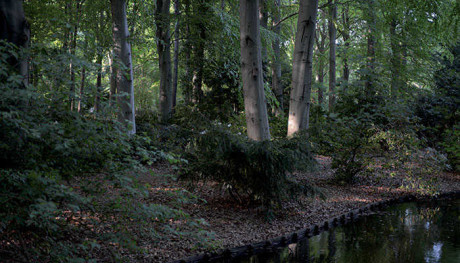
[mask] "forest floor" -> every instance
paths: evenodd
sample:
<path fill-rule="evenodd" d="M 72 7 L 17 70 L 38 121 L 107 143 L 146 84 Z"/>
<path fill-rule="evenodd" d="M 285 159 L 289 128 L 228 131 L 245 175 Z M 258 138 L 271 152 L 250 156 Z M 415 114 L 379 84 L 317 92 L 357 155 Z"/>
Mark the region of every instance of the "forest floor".
<path fill-rule="evenodd" d="M 153 168 L 156 175 L 165 175 L 163 176 L 144 175 L 140 180 L 150 185 L 151 196 L 148 202 L 157 203 L 166 203 L 172 200 L 174 196 L 186 189 L 196 197 L 194 202 L 186 202 L 181 204 L 182 209 L 193 218 L 203 218 L 207 223 L 199 225 L 201 229 L 213 233 L 212 242 L 214 249 L 221 248 L 229 248 L 258 242 L 282 236 L 320 223 L 333 217 L 338 216 L 371 203 L 411 194 L 420 195 L 427 195 L 435 191 L 442 193 L 460 190 L 460 174 L 446 172 L 414 178 L 402 173 L 393 173 L 377 165 L 371 175 L 359 175 L 355 183 L 351 185 L 341 186 L 331 182 L 334 172 L 331 168 L 331 158 L 317 155 L 318 167 L 315 172 L 303 173 L 296 173 L 292 175 L 299 182 L 308 182 L 313 184 L 321 190 L 323 197 L 300 197 L 295 200 L 283 202 L 282 208 L 275 213 L 272 219 L 268 222 L 266 212 L 257 206 L 242 202 L 230 197 L 227 192 L 216 184 L 211 182 L 191 185 L 187 182 L 176 181 L 174 176 L 165 176 L 174 174 L 173 168 L 165 164 Z M 203 253 L 206 249 L 196 247 L 200 239 L 186 234 L 171 233 L 160 240 L 146 240 L 139 244 L 147 252 L 140 255 L 125 255 L 134 261 L 157 262 L 168 262 Z M 183 224 L 182 233 L 193 230 L 187 224 Z M 172 225 L 181 226 L 181 222 L 172 222 Z"/>

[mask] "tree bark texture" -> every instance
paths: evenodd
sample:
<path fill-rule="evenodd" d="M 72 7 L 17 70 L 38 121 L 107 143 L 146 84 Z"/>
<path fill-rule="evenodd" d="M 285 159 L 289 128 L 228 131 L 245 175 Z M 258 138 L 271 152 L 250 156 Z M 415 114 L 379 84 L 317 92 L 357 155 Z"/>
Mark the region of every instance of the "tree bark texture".
<path fill-rule="evenodd" d="M 293 66 L 292 85 L 290 97 L 288 128 L 287 136 L 291 136 L 295 133 L 303 129 L 308 129 L 309 125 L 309 115 L 312 80 L 312 67 L 313 47 L 315 40 L 315 29 L 318 5 L 318 0 L 300 0 L 299 5 L 299 11 L 293 58 Z"/>
<path fill-rule="evenodd" d="M 348 60 L 348 53 L 350 45 L 350 25 L 349 10 L 348 6 L 345 6 L 344 9 L 342 16 L 343 22 L 343 29 L 342 33 L 345 49 L 344 47 L 343 66 L 343 79 L 348 82 L 349 81 L 350 71 Z"/>
<path fill-rule="evenodd" d="M 174 8 L 176 20 L 175 28 L 174 33 L 174 55 L 173 76 L 173 86 L 172 105 L 173 109 L 175 108 L 176 104 L 177 97 L 178 77 L 179 55 L 179 50 L 180 40 L 179 42 L 180 33 L 179 28 L 180 30 L 180 0 L 174 0 Z"/>
<path fill-rule="evenodd" d="M 317 61 L 318 67 L 317 75 L 318 93 L 318 103 L 321 107 L 324 101 L 324 92 L 323 94 L 325 73 L 324 71 L 327 64 L 325 63 L 326 41 L 327 37 L 326 24 L 325 19 L 320 19 L 322 20 L 318 21 L 316 33 L 315 38 L 316 45 L 318 53 L 317 55 L 318 57 Z"/>
<path fill-rule="evenodd" d="M 337 13 L 337 9 L 336 5 L 334 1 L 330 1 L 329 12 L 329 38 L 330 42 L 329 50 L 330 48 L 329 57 L 329 111 L 332 112 L 335 103 L 335 99 L 336 93 L 335 95 L 336 81 L 336 31 L 337 33 L 335 22 L 336 24 Z"/>
<path fill-rule="evenodd" d="M 268 15 L 266 3 L 267 0 L 259 0 L 259 23 L 261 28 L 267 29 L 268 27 Z M 267 50 L 266 46 L 262 44 L 261 46 L 262 64 L 264 76 L 264 81 L 265 79 L 266 73 L 268 70 L 268 61 Z"/>
<path fill-rule="evenodd" d="M 375 77 L 375 71 L 374 73 L 375 65 L 375 46 L 376 42 L 375 37 L 376 17 L 374 7 L 375 9 L 375 0 L 367 0 L 368 7 L 367 5 L 368 11 L 368 18 L 367 22 L 368 24 L 367 47 L 367 66 L 368 72 L 365 81 L 366 96 L 372 96 L 373 92 L 373 81 Z"/>
<path fill-rule="evenodd" d="M 113 46 L 114 66 L 113 70 L 115 84 L 117 92 L 117 102 L 119 106 L 118 120 L 129 127 L 128 132 L 130 134 L 136 134 L 134 99 L 133 76 L 131 53 L 131 47 L 128 41 L 129 37 L 129 33 L 126 12 L 126 0 L 111 0 L 112 22 L 113 38 L 114 48 Z"/>
<path fill-rule="evenodd" d="M 273 30 L 276 35 L 274 40 L 272 43 L 272 47 L 274 56 L 272 62 L 272 89 L 279 103 L 279 107 L 275 108 L 275 114 L 278 116 L 284 112 L 284 107 L 283 88 L 281 84 L 281 64 L 280 60 L 281 50 L 281 44 L 279 35 L 281 30 L 281 26 L 277 23 L 280 21 L 280 0 L 275 0 L 275 10 L 273 14 L 273 26 L 274 26 Z"/>
<path fill-rule="evenodd" d="M 25 17 L 22 4 L 22 1 L 16 0 L 2 0 L 0 3 L 0 39 L 11 43 L 20 48 L 27 48 L 30 40 L 30 27 Z M 28 67 L 27 58 L 20 58 L 19 60 L 11 56 L 7 61 L 18 73 L 24 77 L 24 84 L 28 84 Z"/>
<path fill-rule="evenodd" d="M 264 92 L 260 33 L 258 12 L 259 0 L 240 0 L 240 5 L 239 9 L 240 17 L 240 36 L 241 58 L 241 71 L 243 84 L 244 100 L 248 137 L 257 141 L 269 140 L 270 138 L 266 100 Z"/>
<path fill-rule="evenodd" d="M 160 81 L 160 96 L 159 100 L 160 114 L 160 120 L 165 123 L 168 122 L 172 115 L 173 98 L 172 81 L 171 61 L 170 52 L 170 37 L 169 33 L 170 21 L 170 15 L 169 11 L 170 5 L 170 0 L 156 0 L 157 4 L 155 14 L 156 26 L 157 46 L 159 57 Z"/>

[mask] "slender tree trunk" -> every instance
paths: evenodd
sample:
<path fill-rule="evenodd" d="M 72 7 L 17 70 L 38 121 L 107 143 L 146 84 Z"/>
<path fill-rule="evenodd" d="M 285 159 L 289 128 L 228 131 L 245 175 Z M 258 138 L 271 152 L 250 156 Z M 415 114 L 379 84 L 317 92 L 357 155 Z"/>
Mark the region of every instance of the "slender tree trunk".
<path fill-rule="evenodd" d="M 404 69 L 403 68 L 403 59 L 402 55 L 401 46 L 399 42 L 398 36 L 396 32 L 396 28 L 398 24 L 396 18 L 393 18 L 390 24 L 390 44 L 392 53 L 390 58 L 391 68 L 391 96 L 394 98 L 398 97 L 398 95 L 401 90 L 402 86 L 401 73 Z"/>
<path fill-rule="evenodd" d="M 157 28 L 156 35 L 158 40 L 157 43 L 159 58 L 160 80 L 160 98 L 159 102 L 160 108 L 160 120 L 165 123 L 172 117 L 173 99 L 172 74 L 171 68 L 170 45 L 170 37 L 169 33 L 170 21 L 170 15 L 169 11 L 170 7 L 170 0 L 157 0 L 157 7 L 155 13 L 156 26 Z"/>
<path fill-rule="evenodd" d="M 299 11 L 293 58 L 293 64 L 292 87 L 290 97 L 288 129 L 287 135 L 290 136 L 302 129 L 308 129 L 309 125 L 309 115 L 312 80 L 312 67 L 313 47 L 315 40 L 315 28 L 318 5 L 318 0 L 300 0 L 299 5 Z"/>
<path fill-rule="evenodd" d="M 126 0 L 111 0 L 111 8 L 112 12 L 114 52 L 115 68 L 114 68 L 116 88 L 118 96 L 117 100 L 119 107 L 118 120 L 123 123 L 129 128 L 128 131 L 129 134 L 136 134 L 134 99 L 133 76 L 131 53 L 131 47 L 128 41 L 129 37 L 129 33 L 126 12 Z"/>
<path fill-rule="evenodd" d="M 113 48 L 108 57 L 110 68 L 110 87 L 109 100 L 109 104 L 111 107 L 115 105 L 116 103 L 117 87 L 117 80 L 116 75 L 117 77 L 116 68 L 116 62 L 114 56 L 114 52 Z"/>
<path fill-rule="evenodd" d="M 367 47 L 367 65 L 368 71 L 365 82 L 366 95 L 369 97 L 374 93 L 373 88 L 373 81 L 375 77 L 375 38 L 376 17 L 375 14 L 375 0 L 367 0 L 368 8 L 368 24 Z"/>
<path fill-rule="evenodd" d="M 281 46 L 279 34 L 280 34 L 281 26 L 277 24 L 280 20 L 280 0 L 275 0 L 275 10 L 273 16 L 274 33 L 276 34 L 275 38 L 272 44 L 273 51 L 274 55 L 272 63 L 272 88 L 279 103 L 279 107 L 274 109 L 277 116 L 278 116 L 284 112 L 284 107 L 283 88 L 281 84 L 281 67 L 280 56 Z"/>
<path fill-rule="evenodd" d="M 97 74 L 96 87 L 95 106 L 95 111 L 98 112 L 100 111 L 100 98 L 102 90 L 102 61 L 103 57 L 102 54 L 98 54 L 97 57 L 97 61 L 96 61 L 98 69 Z"/>
<path fill-rule="evenodd" d="M 80 0 L 78 0 L 76 4 L 75 20 L 72 34 L 71 38 L 70 49 L 70 53 L 71 57 L 69 66 L 70 78 L 70 110 L 73 111 L 75 107 L 75 88 L 76 84 L 75 75 L 75 71 L 74 58 L 76 53 L 77 43 L 78 32 L 81 15 L 82 3 Z"/>
<path fill-rule="evenodd" d="M 270 136 L 267 109 L 267 105 L 264 92 L 260 32 L 258 14 L 259 0 L 240 0 L 240 5 L 239 9 L 240 17 L 240 35 L 241 57 L 241 70 L 243 85 L 246 120 L 248 133 L 248 137 L 257 141 L 269 140 Z"/>
<path fill-rule="evenodd" d="M 318 104 L 321 105 L 323 104 L 324 100 L 323 88 L 324 82 L 324 63 L 323 59 L 319 59 L 318 64 L 318 74 L 317 78 L 318 82 Z"/>
<path fill-rule="evenodd" d="M 172 105 L 173 109 L 175 108 L 176 104 L 177 97 L 178 77 L 179 54 L 179 44 L 180 44 L 179 40 L 180 34 L 179 30 L 180 26 L 180 0 L 174 0 L 174 9 L 176 18 L 176 22 L 174 34 L 174 58 L 173 79 L 173 86 Z"/>
<path fill-rule="evenodd" d="M 82 67 L 81 74 L 81 79 L 80 92 L 78 102 L 77 110 L 80 114 L 81 111 L 82 101 L 84 94 L 84 90 L 86 78 L 86 68 L 84 67 Z"/>
<path fill-rule="evenodd" d="M 190 4 L 190 0 L 184 0 L 185 7 L 185 11 L 186 23 L 185 22 L 186 28 L 186 37 L 184 45 L 185 52 L 185 77 L 182 83 L 182 88 L 184 95 L 186 104 L 192 103 L 193 91 L 192 78 L 191 57 L 190 55 L 192 51 L 191 38 L 190 22 L 191 18 Z"/>
<path fill-rule="evenodd" d="M 28 48 L 30 37 L 30 28 L 23 11 L 22 1 L 4 0 L 0 2 L 0 40 L 5 40 L 21 48 Z M 11 57 L 6 60 L 14 68 L 15 68 L 18 73 L 23 76 L 23 81 L 24 85 L 28 84 L 28 57 L 19 58 Z"/>
<path fill-rule="evenodd" d="M 268 14 L 266 6 L 266 0 L 259 0 L 260 5 L 259 6 L 259 23 L 261 28 L 267 29 L 268 25 Z M 267 68 L 267 48 L 262 43 L 261 47 L 262 63 L 264 77 L 264 81 L 265 79 L 266 73 L 268 69 Z"/>
<path fill-rule="evenodd" d="M 193 48 L 192 49 L 194 52 L 195 57 L 193 63 L 194 63 L 193 78 L 193 86 L 194 102 L 197 103 L 201 101 L 203 96 L 202 84 L 203 82 L 203 69 L 205 60 L 204 56 L 205 56 L 206 30 L 206 26 L 204 22 L 204 16 L 208 15 L 209 8 L 205 0 L 199 0 L 198 6 L 198 10 L 194 10 L 195 19 L 199 20 L 198 22 L 199 36 Z"/>
<path fill-rule="evenodd" d="M 317 60 L 318 68 L 317 76 L 318 86 L 318 103 L 321 107 L 324 101 L 324 79 L 325 73 L 324 71 L 326 64 L 324 60 L 326 49 L 326 44 L 327 32 L 325 19 L 321 19 L 318 23 L 317 27 L 315 40 L 317 48 L 318 54 L 318 62 Z"/>
<path fill-rule="evenodd" d="M 335 103 L 336 71 L 336 28 L 335 24 L 337 16 L 337 8 L 334 1 L 329 1 L 330 5 L 331 4 L 329 12 L 329 38 L 330 42 L 329 63 L 329 111 L 332 112 Z"/>
<path fill-rule="evenodd" d="M 349 65 L 348 62 L 348 53 L 350 45 L 350 30 L 349 11 L 348 6 L 346 6 L 345 5 L 343 15 L 342 13 L 343 23 L 344 29 L 342 33 L 345 49 L 344 47 L 343 66 L 343 79 L 347 82 L 349 81 L 350 71 Z"/>

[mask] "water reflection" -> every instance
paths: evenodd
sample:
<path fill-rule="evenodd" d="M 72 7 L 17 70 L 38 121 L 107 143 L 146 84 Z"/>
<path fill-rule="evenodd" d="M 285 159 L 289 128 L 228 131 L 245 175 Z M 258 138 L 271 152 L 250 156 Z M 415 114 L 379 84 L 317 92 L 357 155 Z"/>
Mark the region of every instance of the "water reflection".
<path fill-rule="evenodd" d="M 285 263 L 307 262 L 311 263 L 322 262 L 370 262 L 374 263 L 403 262 L 433 262 L 456 263 L 460 262 L 460 200 L 425 203 L 407 203 L 394 206 L 381 213 L 363 218 L 352 224 L 335 228 L 308 239 L 279 250 L 278 252 L 244 259 L 240 263 L 260 263 L 264 262 Z"/>

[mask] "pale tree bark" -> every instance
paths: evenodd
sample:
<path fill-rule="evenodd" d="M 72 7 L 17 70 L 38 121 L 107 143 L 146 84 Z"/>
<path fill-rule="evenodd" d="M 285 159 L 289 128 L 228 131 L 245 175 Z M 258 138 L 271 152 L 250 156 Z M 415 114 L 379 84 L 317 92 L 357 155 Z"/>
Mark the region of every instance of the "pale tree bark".
<path fill-rule="evenodd" d="M 274 56 L 272 62 L 272 89 L 279 103 L 279 107 L 273 109 L 277 117 L 284 112 L 284 107 L 283 88 L 281 84 L 281 61 L 280 63 L 281 47 L 280 39 L 279 35 L 281 30 L 281 25 L 278 24 L 280 20 L 280 0 L 275 0 L 275 10 L 273 14 L 273 30 L 276 35 L 274 40 L 272 43 L 272 47 Z"/>
<path fill-rule="evenodd" d="M 134 99 L 133 75 L 131 53 L 131 47 L 128 41 L 129 37 L 129 33 L 126 12 L 126 0 L 111 0 L 112 22 L 113 36 L 114 48 L 113 46 L 114 66 L 114 79 L 118 97 L 117 98 L 117 102 L 119 107 L 118 120 L 128 127 L 128 134 L 136 134 Z"/>
<path fill-rule="evenodd" d="M 329 111 L 332 112 L 335 103 L 335 99 L 336 93 L 335 95 L 336 81 L 336 31 L 337 33 L 335 22 L 336 24 L 337 13 L 337 9 L 336 5 L 334 1 L 329 1 L 330 4 L 329 9 L 329 26 L 328 24 L 329 32 L 330 48 L 329 57 Z"/>
<path fill-rule="evenodd" d="M 22 1 L 12 0 L 4 0 L 0 2 L 0 39 L 12 43 L 20 48 L 27 48 L 30 40 L 30 27 L 25 17 L 22 5 Z M 24 85 L 28 84 L 28 67 L 27 58 L 22 58 L 18 59 L 14 57 L 10 57 L 7 61 L 19 74 L 23 76 L 23 81 Z"/>
<path fill-rule="evenodd" d="M 243 84 L 244 100 L 248 137 L 257 141 L 269 140 L 270 136 L 267 109 L 267 105 L 264 91 L 260 33 L 258 14 L 259 0 L 240 0 L 239 15 L 240 13 L 240 36 L 241 58 L 241 71 Z"/>
<path fill-rule="evenodd" d="M 308 129 L 309 125 L 309 115 L 312 80 L 312 66 L 313 48 L 315 40 L 315 30 L 318 4 L 318 0 L 300 0 L 299 5 L 299 10 L 293 58 L 293 64 L 292 87 L 290 97 L 289 115 L 288 124 L 288 131 L 287 135 L 291 136 L 295 133 L 303 129 Z"/>
<path fill-rule="evenodd" d="M 185 55 L 185 69 L 184 80 L 182 83 L 182 90 L 184 94 L 184 98 L 186 103 L 188 104 L 192 103 L 193 92 L 192 77 L 191 53 L 192 49 L 191 38 L 190 21 L 191 15 L 190 4 L 190 0 L 184 0 L 185 10 L 185 16 L 186 24 L 185 22 L 186 30 L 186 37 L 184 45 Z"/>
<path fill-rule="evenodd" d="M 78 112 L 80 113 L 82 109 L 82 101 L 84 94 L 84 90 L 86 79 L 86 69 L 83 65 L 81 72 L 81 79 L 80 92 L 78 100 L 77 111 Z"/>
<path fill-rule="evenodd" d="M 174 55 L 173 76 L 173 86 L 172 105 L 173 109 L 175 108 L 176 104 L 177 97 L 178 77 L 179 55 L 179 49 L 180 41 L 179 43 L 180 31 L 180 0 L 174 0 L 174 8 L 176 19 L 176 21 L 174 33 Z"/>
<path fill-rule="evenodd" d="M 402 47 L 399 40 L 399 37 L 396 31 L 398 24 L 397 18 L 393 18 L 390 24 L 390 44 L 392 52 L 390 60 L 391 66 L 391 95 L 393 98 L 397 98 L 401 91 L 403 84 L 402 76 L 401 72 L 404 72 L 404 68 Z"/>
<path fill-rule="evenodd" d="M 159 100 L 160 116 L 160 120 L 164 123 L 168 122 L 172 115 L 173 100 L 172 77 L 171 65 L 170 48 L 170 36 L 169 32 L 170 22 L 170 15 L 169 11 L 170 5 L 170 0 L 156 0 L 157 4 L 155 14 L 156 31 L 157 41 L 157 46 L 159 57 L 160 81 L 160 96 Z"/>

